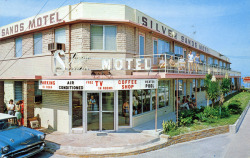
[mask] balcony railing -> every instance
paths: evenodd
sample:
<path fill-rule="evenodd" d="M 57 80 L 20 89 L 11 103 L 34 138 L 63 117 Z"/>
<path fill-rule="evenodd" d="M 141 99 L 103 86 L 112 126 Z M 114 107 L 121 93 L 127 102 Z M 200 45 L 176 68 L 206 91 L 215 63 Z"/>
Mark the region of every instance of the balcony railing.
<path fill-rule="evenodd" d="M 145 60 L 149 60 L 151 64 L 150 67 L 152 68 L 148 71 L 155 72 L 174 73 L 195 74 L 207 74 L 209 73 L 215 75 L 220 75 L 237 76 L 241 76 L 241 72 L 236 71 L 232 71 L 231 68 L 226 68 L 215 64 L 211 65 L 207 64 L 203 61 L 201 61 L 195 62 L 193 59 L 193 62 L 189 62 L 187 58 L 180 57 L 182 56 L 178 54 L 173 55 L 167 54 L 155 54 L 153 55 L 138 55 L 134 57 L 136 58 L 140 58 Z"/>
<path fill-rule="evenodd" d="M 191 65 L 187 59 L 183 58 L 179 55 L 173 54 L 165 54 L 143 55 L 131 55 L 121 56 L 121 58 L 117 58 L 117 56 L 113 56 L 109 55 L 109 56 L 101 54 L 97 54 L 92 56 L 84 56 L 84 54 L 74 55 L 71 60 L 70 64 L 66 64 L 66 71 L 67 70 L 73 72 L 73 71 L 94 70 L 120 70 L 134 72 L 146 72 L 150 73 L 152 72 L 167 73 L 194 74 L 207 74 L 209 73 L 215 75 L 224 75 L 228 74 L 228 76 L 241 76 L 241 72 L 233 71 L 229 68 L 225 68 L 215 65 L 209 65 L 201 61 L 195 63 L 195 60 Z M 71 67 L 67 66 L 67 65 L 71 65 Z"/>

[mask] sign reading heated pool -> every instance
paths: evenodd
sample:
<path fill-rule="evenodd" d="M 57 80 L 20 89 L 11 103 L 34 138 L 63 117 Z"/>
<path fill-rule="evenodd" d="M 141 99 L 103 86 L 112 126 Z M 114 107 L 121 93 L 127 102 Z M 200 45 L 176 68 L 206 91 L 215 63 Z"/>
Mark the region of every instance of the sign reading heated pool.
<path fill-rule="evenodd" d="M 122 79 L 118 80 L 40 80 L 39 83 L 39 89 L 48 90 L 97 90 L 129 90 L 134 89 L 132 90 L 139 89 L 154 89 L 158 88 L 158 80 L 156 79 Z"/>

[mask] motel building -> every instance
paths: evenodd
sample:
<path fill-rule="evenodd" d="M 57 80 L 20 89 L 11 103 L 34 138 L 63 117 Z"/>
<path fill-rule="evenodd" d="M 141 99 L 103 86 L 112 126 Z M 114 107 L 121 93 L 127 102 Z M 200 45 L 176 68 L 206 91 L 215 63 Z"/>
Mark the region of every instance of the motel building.
<path fill-rule="evenodd" d="M 227 76 L 232 80 L 232 91 L 240 89 L 241 73 L 230 69 L 230 60 L 224 55 L 198 42 L 170 27 L 137 10 L 124 5 L 91 3 L 81 3 L 70 6 L 66 6 L 1 27 L 0 28 L 0 112 L 2 112 L 6 104 L 13 98 L 15 103 L 19 100 L 24 100 L 24 124 L 28 126 L 28 118 L 37 117 L 41 126 L 65 133 L 83 133 L 91 131 L 116 131 L 123 128 L 132 128 L 164 115 L 178 111 L 176 104 L 176 98 L 194 94 L 198 105 L 208 105 L 204 89 L 204 79 L 206 74 L 211 73 L 218 81 Z M 200 60 L 196 63 L 187 63 L 188 52 L 194 55 L 199 54 Z"/>

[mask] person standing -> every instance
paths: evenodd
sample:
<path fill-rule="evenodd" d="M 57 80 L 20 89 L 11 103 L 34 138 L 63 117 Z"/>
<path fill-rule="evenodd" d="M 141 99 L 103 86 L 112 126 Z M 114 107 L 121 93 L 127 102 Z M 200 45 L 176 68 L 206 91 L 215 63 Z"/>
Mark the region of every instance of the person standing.
<path fill-rule="evenodd" d="M 200 58 L 198 52 L 194 58 L 194 64 L 196 73 L 197 73 L 199 64 L 200 62 Z"/>
<path fill-rule="evenodd" d="M 8 113 L 9 115 L 13 115 L 14 116 L 15 105 L 14 104 L 12 98 L 9 102 L 9 104 L 7 106 Z"/>
<path fill-rule="evenodd" d="M 20 127 L 21 124 L 22 115 L 21 112 L 21 107 L 22 101 L 18 101 L 15 106 L 15 115 L 17 118 L 17 120 Z"/>

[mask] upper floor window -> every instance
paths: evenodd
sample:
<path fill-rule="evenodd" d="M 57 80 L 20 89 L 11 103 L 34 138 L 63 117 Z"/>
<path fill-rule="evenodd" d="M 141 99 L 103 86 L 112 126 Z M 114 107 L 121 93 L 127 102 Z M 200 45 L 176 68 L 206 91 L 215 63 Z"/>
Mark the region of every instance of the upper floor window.
<path fill-rule="evenodd" d="M 214 64 L 218 66 L 218 60 L 216 59 L 214 59 Z"/>
<path fill-rule="evenodd" d="M 175 45 L 174 53 L 177 54 L 183 55 L 183 47 L 182 47 Z"/>
<path fill-rule="evenodd" d="M 55 32 L 55 42 L 58 43 L 64 43 L 65 45 L 66 41 L 65 28 L 58 28 L 60 29 L 56 29 Z"/>
<path fill-rule="evenodd" d="M 116 40 L 117 28 L 116 26 L 104 25 L 91 25 L 91 50 L 116 50 Z"/>
<path fill-rule="evenodd" d="M 211 57 L 209 57 L 209 65 L 213 65 L 213 58 Z"/>
<path fill-rule="evenodd" d="M 194 51 L 192 51 L 193 56 L 195 57 L 196 56 L 196 52 Z"/>
<path fill-rule="evenodd" d="M 225 62 L 222 62 L 222 65 L 225 69 Z"/>
<path fill-rule="evenodd" d="M 200 55 L 200 59 L 204 64 L 206 61 L 205 55 L 201 54 Z"/>
<path fill-rule="evenodd" d="M 158 42 L 158 54 L 164 54 L 170 51 L 170 46 L 169 42 L 159 39 Z"/>
<path fill-rule="evenodd" d="M 139 52 L 140 58 L 144 58 L 145 48 L 145 37 L 143 35 L 139 35 Z"/>
<path fill-rule="evenodd" d="M 21 57 L 22 55 L 22 37 L 18 37 L 20 38 L 16 38 L 15 41 L 15 57 Z"/>
<path fill-rule="evenodd" d="M 34 55 L 42 54 L 42 33 L 37 33 L 35 34 L 34 35 Z"/>
<path fill-rule="evenodd" d="M 222 61 L 219 61 L 219 66 L 222 67 Z"/>

